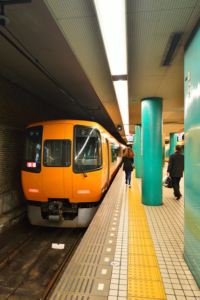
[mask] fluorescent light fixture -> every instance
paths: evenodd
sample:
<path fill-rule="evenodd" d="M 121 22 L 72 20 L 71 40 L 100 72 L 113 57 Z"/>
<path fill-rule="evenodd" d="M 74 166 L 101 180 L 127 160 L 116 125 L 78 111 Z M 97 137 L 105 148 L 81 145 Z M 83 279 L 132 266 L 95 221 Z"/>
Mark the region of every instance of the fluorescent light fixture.
<path fill-rule="evenodd" d="M 113 81 L 114 86 L 117 98 L 117 99 L 119 106 L 127 106 L 128 104 L 128 86 L 127 81 Z"/>
<path fill-rule="evenodd" d="M 121 115 L 125 133 L 125 135 L 129 135 L 129 120 L 128 97 L 127 68 L 127 52 L 126 29 L 126 0 L 94 0 L 96 10 L 100 27 L 103 40 L 111 73 L 118 103 Z M 124 79 L 122 80 L 116 80 L 118 79 Z"/>
<path fill-rule="evenodd" d="M 108 60 L 111 72 L 111 75 L 127 75 L 127 49 L 126 44 L 127 46 L 126 35 L 126 17 L 125 4 L 125 0 L 94 0 L 95 5 L 98 18 L 105 47 Z"/>
<path fill-rule="evenodd" d="M 129 124 L 128 110 L 128 106 L 120 106 L 120 112 L 122 117 L 123 123 L 124 126 Z"/>
<path fill-rule="evenodd" d="M 128 86 L 127 81 L 115 81 L 113 82 L 116 94 L 119 107 L 125 132 L 126 135 L 129 134 L 129 117 L 128 98 Z"/>
<path fill-rule="evenodd" d="M 125 135 L 129 135 L 129 125 L 124 125 Z"/>

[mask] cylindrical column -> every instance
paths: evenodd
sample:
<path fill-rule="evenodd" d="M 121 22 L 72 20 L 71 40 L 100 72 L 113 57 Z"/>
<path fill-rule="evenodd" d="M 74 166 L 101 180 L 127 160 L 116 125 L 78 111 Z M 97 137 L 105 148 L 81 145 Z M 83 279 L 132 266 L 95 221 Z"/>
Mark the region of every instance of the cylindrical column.
<path fill-rule="evenodd" d="M 162 115 L 163 99 L 161 98 L 153 97 L 151 98 L 146 98 L 142 100 L 142 136 L 143 140 L 142 163 L 142 203 L 146 205 L 156 206 L 162 204 L 162 133 L 163 113 Z"/>
<path fill-rule="evenodd" d="M 133 150 L 135 154 L 135 133 L 133 136 Z"/>
<path fill-rule="evenodd" d="M 165 156 L 166 158 L 165 153 L 165 149 L 166 151 L 165 146 L 165 141 L 164 143 L 163 152 L 164 150 L 163 155 L 164 163 L 165 165 Z"/>
<path fill-rule="evenodd" d="M 164 138 L 165 140 L 165 136 L 166 135 L 162 134 L 162 147 L 163 151 L 162 149 L 163 156 L 162 154 L 163 160 L 163 168 L 165 164 L 165 142 Z"/>
<path fill-rule="evenodd" d="M 136 169 L 136 178 L 141 178 L 141 125 L 136 125 L 135 128 L 136 135 L 135 142 L 135 153 L 136 157 L 135 155 Z"/>
<path fill-rule="evenodd" d="M 175 133 L 170 133 L 170 154 L 169 152 L 170 155 L 174 153 L 174 148 L 177 144 L 177 134 Z"/>

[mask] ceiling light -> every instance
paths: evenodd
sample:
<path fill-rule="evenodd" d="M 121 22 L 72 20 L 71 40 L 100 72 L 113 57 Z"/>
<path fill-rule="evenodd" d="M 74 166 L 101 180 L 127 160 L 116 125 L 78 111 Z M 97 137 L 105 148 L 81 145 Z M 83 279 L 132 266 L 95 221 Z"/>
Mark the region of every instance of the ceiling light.
<path fill-rule="evenodd" d="M 119 106 L 129 105 L 128 104 L 128 86 L 127 81 L 115 81 L 113 82 L 117 98 L 117 99 Z"/>
<path fill-rule="evenodd" d="M 129 117 L 128 98 L 128 86 L 127 81 L 115 81 L 113 82 L 115 90 L 118 103 L 122 119 L 123 124 L 124 126 L 125 134 L 129 134 Z"/>
<path fill-rule="evenodd" d="M 125 0 L 94 0 L 95 5 L 98 18 L 105 47 L 108 60 L 111 72 L 111 75 L 127 75 L 127 54 L 126 43 L 127 45 L 126 38 L 126 23 Z"/>
<path fill-rule="evenodd" d="M 127 68 L 127 52 L 126 29 L 126 17 L 125 0 L 94 0 L 95 6 L 100 27 L 103 40 L 112 77 L 116 95 L 121 115 L 125 133 L 125 135 L 129 135 L 129 121 L 128 98 Z"/>

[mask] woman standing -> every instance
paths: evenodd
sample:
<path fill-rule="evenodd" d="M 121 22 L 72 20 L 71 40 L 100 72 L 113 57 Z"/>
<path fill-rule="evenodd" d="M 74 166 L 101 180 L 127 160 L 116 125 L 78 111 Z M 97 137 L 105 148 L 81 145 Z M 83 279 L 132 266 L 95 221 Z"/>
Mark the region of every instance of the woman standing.
<path fill-rule="evenodd" d="M 122 162 L 123 166 L 123 170 L 125 171 L 125 183 L 129 185 L 129 189 L 131 187 L 131 183 L 130 185 L 131 179 L 131 173 L 133 170 L 133 166 L 135 153 L 133 152 L 132 148 L 128 147 L 127 147 L 125 152 L 123 156 Z"/>

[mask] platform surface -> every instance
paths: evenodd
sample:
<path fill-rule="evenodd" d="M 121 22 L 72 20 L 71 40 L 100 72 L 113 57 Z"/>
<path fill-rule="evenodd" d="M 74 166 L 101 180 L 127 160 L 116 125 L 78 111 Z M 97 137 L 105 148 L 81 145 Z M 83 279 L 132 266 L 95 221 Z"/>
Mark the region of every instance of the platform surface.
<path fill-rule="evenodd" d="M 124 182 L 124 173 L 121 169 L 117 175 L 78 248 L 57 286 L 50 300 L 98 300 L 119 300 L 165 299 L 170 300 L 200 300 L 200 291 L 183 257 L 183 248 L 184 244 L 183 233 L 184 218 L 183 197 L 179 201 L 175 200 L 172 189 L 163 188 L 163 205 L 155 207 L 145 206 L 141 204 L 141 179 L 136 179 L 133 171 L 132 176 L 131 189 Z M 181 180 L 181 191 L 184 196 L 183 185 L 183 180 Z M 163 172 L 166 172 L 165 167 Z"/>

